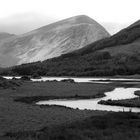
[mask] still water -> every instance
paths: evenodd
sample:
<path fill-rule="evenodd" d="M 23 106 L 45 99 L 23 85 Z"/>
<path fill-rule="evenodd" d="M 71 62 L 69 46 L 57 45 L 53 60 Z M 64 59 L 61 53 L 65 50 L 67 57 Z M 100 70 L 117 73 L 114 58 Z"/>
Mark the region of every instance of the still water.
<path fill-rule="evenodd" d="M 123 111 L 129 111 L 131 110 L 133 112 L 140 112 L 140 108 L 130 107 L 115 106 L 105 105 L 98 104 L 99 101 L 102 100 L 106 100 L 110 99 L 115 100 L 128 99 L 137 97 L 139 97 L 135 95 L 134 92 L 140 90 L 140 88 L 115 88 L 114 90 L 109 92 L 105 92 L 105 94 L 106 96 L 102 98 L 90 99 L 71 100 L 69 99 L 70 100 L 64 99 L 66 100 L 62 99 L 64 100 L 58 99 L 60 100 L 56 100 L 40 101 L 36 103 L 39 105 L 60 105 L 73 108 L 75 109 L 77 108 L 82 110 L 85 109 L 95 110 L 110 111 L 116 111 L 114 112 Z"/>
<path fill-rule="evenodd" d="M 134 92 L 140 90 L 140 88 L 125 88 L 121 87 L 123 88 L 116 88 L 112 91 L 108 92 L 105 93 L 106 96 L 102 98 L 90 99 L 78 99 L 80 100 L 73 99 L 69 100 L 65 99 L 54 100 L 42 101 L 36 103 L 39 105 L 60 105 L 70 107 L 76 109 L 74 108 L 83 109 L 81 110 L 86 109 L 94 110 L 113 111 L 117 112 L 120 111 L 130 111 L 130 108 L 132 112 L 140 112 L 140 108 L 130 107 L 117 106 L 105 105 L 98 104 L 99 101 L 102 100 L 106 100 L 110 99 L 114 100 L 129 99 L 137 97 L 139 97 L 134 94 Z M 97 83 L 103 83 L 107 84 L 112 82 L 115 81 L 123 81 L 127 82 L 128 81 L 133 83 L 137 82 L 136 83 L 140 82 L 140 79 L 119 78 L 90 78 L 66 77 L 42 77 L 39 79 L 30 79 L 34 82 L 39 81 L 51 81 L 55 80 L 60 81 L 64 79 L 72 79 L 76 82 Z M 8 79 L 12 79 L 13 77 L 14 76 L 4 76 L 4 78 Z M 19 79 L 21 77 L 19 76 L 20 77 L 15 77 L 15 78 Z"/>
<path fill-rule="evenodd" d="M 39 79 L 35 79 L 31 78 L 31 79 L 33 82 L 40 81 L 51 81 L 55 80 L 60 81 L 64 79 L 72 79 L 76 82 L 77 82 L 81 83 L 79 82 L 94 83 L 110 83 L 114 81 L 120 81 L 124 82 L 123 81 L 127 82 L 127 81 L 131 82 L 129 81 L 134 82 L 140 82 L 140 79 L 136 79 L 122 78 L 103 78 L 97 77 L 99 78 L 93 78 L 95 77 L 91 78 L 87 77 L 88 78 L 84 77 L 85 78 L 79 77 L 42 77 Z M 12 79 L 13 77 L 14 76 L 4 76 L 4 78 L 8 79 Z M 22 78 L 20 76 L 16 76 L 15 78 L 20 79 L 18 78 Z"/>

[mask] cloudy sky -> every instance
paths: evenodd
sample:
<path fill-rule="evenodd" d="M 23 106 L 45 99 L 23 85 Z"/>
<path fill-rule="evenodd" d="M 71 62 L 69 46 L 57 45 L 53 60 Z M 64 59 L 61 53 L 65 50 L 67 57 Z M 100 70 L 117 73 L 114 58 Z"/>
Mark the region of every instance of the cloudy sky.
<path fill-rule="evenodd" d="M 101 24 L 112 34 L 127 26 L 136 21 L 139 20 L 140 14 L 140 0 L 0 0 L 0 32 L 7 32 L 17 34 L 21 34 L 51 23 L 59 20 L 78 15 L 87 15 L 95 20 Z"/>

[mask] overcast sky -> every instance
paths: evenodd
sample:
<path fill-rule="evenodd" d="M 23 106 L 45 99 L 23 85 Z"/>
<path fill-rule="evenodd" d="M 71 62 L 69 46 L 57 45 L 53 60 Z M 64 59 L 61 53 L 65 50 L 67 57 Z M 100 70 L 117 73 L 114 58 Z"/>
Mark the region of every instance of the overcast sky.
<path fill-rule="evenodd" d="M 134 22 L 138 20 L 139 20 L 140 10 L 140 0 L 0 0 L 0 32 L 6 32 L 18 34 L 21 34 L 37 28 L 59 20 L 78 15 L 87 15 L 95 20 L 101 24 L 112 34 L 116 32 Z"/>

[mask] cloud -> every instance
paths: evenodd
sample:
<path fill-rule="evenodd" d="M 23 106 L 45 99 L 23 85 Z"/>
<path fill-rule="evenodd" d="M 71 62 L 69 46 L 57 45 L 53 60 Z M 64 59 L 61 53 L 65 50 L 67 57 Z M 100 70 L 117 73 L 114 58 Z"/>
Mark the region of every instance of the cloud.
<path fill-rule="evenodd" d="M 7 32 L 16 34 L 20 34 L 25 33 L 29 31 L 33 30 L 42 26 L 44 26 L 53 22 L 57 21 L 57 19 L 54 19 L 45 15 L 41 14 L 33 13 L 23 13 L 21 14 L 16 14 L 9 16 L 5 18 L 0 18 L 0 32 Z"/>

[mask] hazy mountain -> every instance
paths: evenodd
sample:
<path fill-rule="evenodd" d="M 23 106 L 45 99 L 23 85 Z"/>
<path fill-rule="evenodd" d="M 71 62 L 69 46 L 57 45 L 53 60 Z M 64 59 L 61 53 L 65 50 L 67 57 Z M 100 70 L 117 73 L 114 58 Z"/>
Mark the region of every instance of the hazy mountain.
<path fill-rule="evenodd" d="M 95 76 L 116 75 L 123 75 L 140 74 L 140 25 L 139 21 L 138 21 L 133 24 L 110 37 L 97 41 L 78 50 L 76 50 L 70 53 L 65 54 L 56 58 L 52 58 L 52 59 L 41 62 L 39 62 L 23 65 L 18 66 L 13 68 L 12 71 L 8 69 L 8 72 L 4 71 L 5 74 L 12 73 L 20 74 L 21 75 L 26 74 L 30 75 L 36 73 L 40 75 L 59 76 Z"/>
<path fill-rule="evenodd" d="M 61 55 L 81 48 L 91 43 L 96 41 L 110 36 L 108 32 L 99 24 L 95 21 L 87 16 L 81 15 L 82 16 L 78 16 L 70 18 L 51 24 L 32 31 L 22 35 L 14 36 L 6 40 L 0 42 L 0 64 L 7 66 L 11 66 L 19 64 L 45 60 L 51 58 L 56 57 Z"/>
<path fill-rule="evenodd" d="M 0 32 L 0 41 L 11 37 L 15 35 L 14 34 L 4 33 L 6 32 Z"/>

